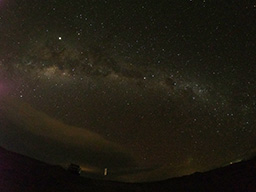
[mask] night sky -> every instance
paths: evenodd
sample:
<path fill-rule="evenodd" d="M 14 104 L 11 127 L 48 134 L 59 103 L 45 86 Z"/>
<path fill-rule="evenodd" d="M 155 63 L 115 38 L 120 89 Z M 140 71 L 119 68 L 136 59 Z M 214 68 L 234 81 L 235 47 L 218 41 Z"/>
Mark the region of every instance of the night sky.
<path fill-rule="evenodd" d="M 255 23 L 256 13 L 256 4 L 250 1 L 241 1 L 181 0 L 177 1 L 163 0 L 155 1 L 111 0 L 80 0 L 72 1 L 50 0 L 0 0 L 0 146 L 54 164 L 66 165 L 72 162 L 80 164 L 85 171 L 101 172 L 105 167 L 109 167 L 109 178 L 125 181 L 151 181 L 189 174 L 198 171 L 204 171 L 245 159 L 256 153 L 256 27 Z"/>

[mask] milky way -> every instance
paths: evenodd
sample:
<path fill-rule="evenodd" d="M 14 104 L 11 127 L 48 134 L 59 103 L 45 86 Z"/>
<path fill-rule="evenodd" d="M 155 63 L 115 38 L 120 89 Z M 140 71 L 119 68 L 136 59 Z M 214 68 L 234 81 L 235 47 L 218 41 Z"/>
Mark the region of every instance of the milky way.
<path fill-rule="evenodd" d="M 115 164 L 124 168 L 130 165 L 129 170 L 148 169 L 131 174 L 113 175 L 112 179 L 128 181 L 156 180 L 188 174 L 198 171 L 204 171 L 227 164 L 231 162 L 248 158 L 255 153 L 255 114 L 256 110 L 254 50 L 255 46 L 255 28 L 252 24 L 255 11 L 253 4 L 230 5 L 224 4 L 218 7 L 209 2 L 170 3 L 166 0 L 159 3 L 144 1 L 137 4 L 119 0 L 117 4 L 108 1 L 96 2 L 71 2 L 49 1 L 29 3 L 25 0 L 21 3 L 14 1 L 5 2 L 0 15 L 1 36 L 0 65 L 1 74 L 0 83 L 1 116 L 9 118 L 13 123 L 1 118 L 2 123 L 5 127 L 16 126 L 33 133 L 25 136 L 28 142 L 22 143 L 19 138 L 16 144 L 11 141 L 15 136 L 16 128 L 8 133 L 0 134 L 1 144 L 9 149 L 49 161 L 62 155 L 52 153 L 57 150 L 74 156 L 62 159 L 77 161 L 81 164 L 103 168 L 100 164 L 94 165 L 90 160 L 71 153 L 69 141 L 74 139 L 72 131 L 76 134 L 78 129 L 96 135 L 113 147 L 114 152 L 117 148 L 120 159 L 105 164 L 116 168 Z M 40 142 L 47 142 L 49 137 L 49 147 L 58 137 L 47 136 L 33 128 L 28 114 L 24 116 L 20 113 L 15 114 L 15 108 L 27 109 L 36 114 L 35 119 L 39 119 L 42 115 L 71 131 L 59 145 L 52 149 L 39 147 L 47 157 L 31 153 L 31 143 L 41 146 Z M 88 153 L 86 143 L 77 146 L 77 151 L 82 151 L 93 156 L 93 147 L 100 154 L 100 142 L 98 147 L 93 144 Z M 53 124 L 47 124 L 47 132 L 54 128 Z M 37 142 L 33 135 L 45 137 Z M 55 163 L 69 164 L 63 160 Z M 6 95 L 12 99 L 6 101 Z M 32 124 L 39 128 L 40 124 Z M 3 97 L 2 92 L 7 93 Z"/>

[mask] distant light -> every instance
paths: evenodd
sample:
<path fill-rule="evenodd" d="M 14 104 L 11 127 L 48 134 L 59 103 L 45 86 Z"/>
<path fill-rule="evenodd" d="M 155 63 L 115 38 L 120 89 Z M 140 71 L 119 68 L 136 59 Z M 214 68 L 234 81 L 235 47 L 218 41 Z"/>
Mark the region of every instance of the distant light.
<path fill-rule="evenodd" d="M 107 176 L 108 172 L 108 169 L 106 167 L 104 170 L 104 176 Z"/>
<path fill-rule="evenodd" d="M 59 40 L 62 40 L 62 37 L 58 37 Z"/>

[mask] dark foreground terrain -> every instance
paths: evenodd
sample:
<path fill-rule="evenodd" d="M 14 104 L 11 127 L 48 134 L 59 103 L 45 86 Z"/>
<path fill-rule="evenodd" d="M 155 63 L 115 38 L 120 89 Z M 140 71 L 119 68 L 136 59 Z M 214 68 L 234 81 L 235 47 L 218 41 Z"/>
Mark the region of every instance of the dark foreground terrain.
<path fill-rule="evenodd" d="M 130 184 L 107 181 L 95 180 L 73 175 L 62 168 L 58 166 L 52 166 L 36 160 L 8 151 L 0 147 L 0 192 L 31 192 L 29 191 L 38 192 L 57 192 L 59 191 L 64 192 L 68 191 L 73 192 L 108 191 L 155 191 L 159 192 L 164 191 L 203 191 L 207 192 L 212 191 L 247 191 L 252 192 L 256 191 L 256 159 L 244 162 L 237 163 L 229 166 L 204 173 L 196 173 L 190 176 L 185 176 L 180 178 L 176 178 L 158 182 L 150 183 Z"/>

